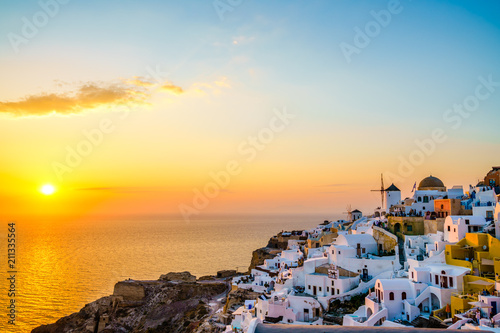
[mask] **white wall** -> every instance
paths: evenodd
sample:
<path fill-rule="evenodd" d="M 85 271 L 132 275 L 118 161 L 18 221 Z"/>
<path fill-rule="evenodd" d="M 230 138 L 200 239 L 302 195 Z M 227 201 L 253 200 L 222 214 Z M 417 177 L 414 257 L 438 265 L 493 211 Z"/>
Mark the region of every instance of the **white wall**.
<path fill-rule="evenodd" d="M 401 192 L 399 191 L 389 191 L 384 193 L 386 193 L 386 205 L 385 210 L 388 211 L 389 211 L 390 207 L 399 204 L 401 201 Z"/>

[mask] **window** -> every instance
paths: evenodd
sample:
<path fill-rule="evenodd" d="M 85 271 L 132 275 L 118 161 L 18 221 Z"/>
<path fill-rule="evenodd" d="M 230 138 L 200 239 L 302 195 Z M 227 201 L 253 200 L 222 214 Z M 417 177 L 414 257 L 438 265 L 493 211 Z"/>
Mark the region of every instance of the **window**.
<path fill-rule="evenodd" d="M 406 292 L 402 292 L 402 300 L 405 300 L 407 297 Z"/>
<path fill-rule="evenodd" d="M 311 289 L 311 285 L 308 285 L 308 289 Z"/>
<path fill-rule="evenodd" d="M 364 248 L 362 248 L 362 253 L 365 253 L 366 251 L 366 249 Z"/>
<path fill-rule="evenodd" d="M 341 253 L 340 249 L 338 252 L 339 256 Z"/>
<path fill-rule="evenodd" d="M 322 287 L 319 287 L 319 291 L 321 292 L 322 291 Z"/>
<path fill-rule="evenodd" d="M 394 300 L 394 294 L 395 293 L 391 292 L 389 294 L 389 300 Z"/>
<path fill-rule="evenodd" d="M 337 294 L 340 294 L 340 292 L 338 288 L 337 290 Z"/>
<path fill-rule="evenodd" d="M 334 280 L 332 280 L 332 286 L 334 286 Z"/>
<path fill-rule="evenodd" d="M 429 197 L 428 196 L 424 196 L 423 198 L 423 202 L 426 203 L 430 202 L 429 201 Z"/>
<path fill-rule="evenodd" d="M 411 276 L 413 280 L 414 278 L 414 272 L 412 270 Z"/>
<path fill-rule="evenodd" d="M 330 290 L 330 287 L 327 287 L 327 292 L 331 291 Z"/>
<path fill-rule="evenodd" d="M 418 200 L 416 201 L 421 202 L 422 201 L 420 196 L 419 198 L 418 196 Z"/>
<path fill-rule="evenodd" d="M 453 278 L 451 277 L 449 277 L 449 287 L 452 288 L 453 288 Z"/>
<path fill-rule="evenodd" d="M 435 276 L 435 284 L 439 285 L 439 278 L 437 274 Z"/>
<path fill-rule="evenodd" d="M 407 231 L 412 231 L 412 226 L 410 225 L 407 226 Z"/>
<path fill-rule="evenodd" d="M 451 227 L 449 225 L 447 228 L 448 231 L 451 231 Z"/>
<path fill-rule="evenodd" d="M 332 256 L 334 254 L 334 250 L 332 250 Z"/>
<path fill-rule="evenodd" d="M 444 205 L 442 203 L 441 205 L 441 209 L 444 209 Z"/>

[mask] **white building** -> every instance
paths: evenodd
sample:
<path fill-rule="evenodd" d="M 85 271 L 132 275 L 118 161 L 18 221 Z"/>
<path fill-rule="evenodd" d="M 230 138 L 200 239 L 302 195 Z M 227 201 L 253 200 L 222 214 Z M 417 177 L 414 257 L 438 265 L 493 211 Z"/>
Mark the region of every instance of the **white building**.
<path fill-rule="evenodd" d="M 452 215 L 446 217 L 444 225 L 444 240 L 448 242 L 453 243 L 457 242 L 464 238 L 466 233 L 473 233 L 481 231 L 482 229 L 487 223 L 483 216 L 450 216 Z"/>
<path fill-rule="evenodd" d="M 495 213 L 495 232 L 496 238 L 500 239 L 500 203 L 498 203 L 496 204 Z"/>
<path fill-rule="evenodd" d="M 391 207 L 398 205 L 401 203 L 401 192 L 399 188 L 398 188 L 393 184 L 383 191 L 385 192 L 385 206 L 384 208 L 386 212 L 389 212 Z"/>
<path fill-rule="evenodd" d="M 444 233 L 439 231 L 435 234 L 419 235 L 413 236 L 405 235 L 405 241 L 404 243 L 406 259 L 415 259 L 413 260 L 429 258 L 436 255 L 442 252 L 447 244 L 450 244 L 450 242 L 444 241 Z M 423 258 L 419 257 L 421 254 Z"/>
<path fill-rule="evenodd" d="M 361 217 L 362 219 L 362 212 L 357 209 L 355 209 L 355 210 L 351 212 L 352 216 L 352 220 L 355 221 L 360 219 Z"/>
<path fill-rule="evenodd" d="M 495 191 L 492 187 L 486 186 L 476 186 L 476 187 L 473 193 L 472 208 L 474 216 L 480 216 L 484 217 L 487 221 L 494 220 L 495 207 L 498 201 L 498 199 Z"/>
<path fill-rule="evenodd" d="M 322 308 L 319 302 L 312 297 L 297 295 L 293 292 L 289 293 L 289 289 L 285 289 L 274 293 L 268 298 L 264 295 L 258 298 L 255 307 L 255 314 L 257 318 L 263 321 L 266 320 L 271 320 L 283 323 L 294 324 L 323 325 L 322 314 Z"/>
<path fill-rule="evenodd" d="M 360 279 L 360 274 L 343 269 L 335 265 L 331 265 L 327 263 L 313 268 L 312 266 L 308 265 L 305 269 L 305 292 L 311 295 L 321 297 L 325 297 L 333 295 L 341 295 L 351 290 L 359 285 Z"/>
<path fill-rule="evenodd" d="M 296 249 L 282 251 L 280 254 L 271 259 L 266 259 L 262 268 L 269 270 L 278 270 L 283 267 L 298 267 L 299 263 L 303 258 L 303 253 L 298 248 L 294 248 Z"/>
<path fill-rule="evenodd" d="M 340 235 L 334 244 L 330 246 L 328 253 L 328 263 L 339 266 L 349 271 L 360 273 L 363 279 L 367 279 L 371 276 L 375 276 L 383 272 L 397 270 L 401 268 L 399 261 L 397 245 L 395 248 L 395 255 L 379 257 L 377 244 L 373 236 L 366 234 L 352 234 L 348 235 Z"/>
<path fill-rule="evenodd" d="M 441 180 L 432 176 L 428 176 L 430 177 L 425 178 L 420 182 L 417 190 L 415 191 L 411 205 L 406 206 L 405 209 L 407 214 L 413 214 L 425 216 L 427 212 L 434 212 L 434 200 L 443 198 L 444 196 L 448 195 L 446 188 Z"/>
<path fill-rule="evenodd" d="M 451 189 L 447 190 L 443 182 L 439 179 L 430 175 L 429 177 L 423 179 L 419 184 L 418 188 L 415 192 L 412 199 L 405 201 L 405 210 L 406 214 L 424 216 L 428 213 L 434 212 L 434 200 L 446 197 L 450 199 L 460 199 L 464 196 L 464 192 L 462 186 L 455 186 Z"/>
<path fill-rule="evenodd" d="M 365 298 L 365 305 L 361 307 L 353 314 L 344 317 L 344 326 L 371 326 L 378 325 L 387 320 L 395 320 L 400 319 L 410 321 L 421 315 L 429 315 L 431 311 L 442 308 L 451 302 L 451 294 L 463 291 L 463 276 L 470 273 L 470 269 L 461 267 L 444 264 L 444 255 L 437 255 L 432 258 L 422 261 L 411 260 L 408 278 L 400 279 L 380 279 L 375 282 L 375 290 Z"/>

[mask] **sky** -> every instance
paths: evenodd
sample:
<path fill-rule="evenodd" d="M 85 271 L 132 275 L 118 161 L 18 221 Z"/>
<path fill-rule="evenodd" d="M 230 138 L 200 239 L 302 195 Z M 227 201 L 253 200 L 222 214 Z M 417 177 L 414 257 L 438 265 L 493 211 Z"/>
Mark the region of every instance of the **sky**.
<path fill-rule="evenodd" d="M 381 173 L 386 187 L 394 182 L 408 197 L 414 184 L 430 174 L 440 178 L 446 186 L 475 184 L 495 165 L 499 165 L 500 121 L 500 4 L 496 1 L 273 1 L 225 0 L 203 1 L 41 1 L 3 1 L 0 7 L 0 218 L 13 219 L 23 215 L 172 214 L 188 219 L 210 214 L 325 214 L 325 218 L 341 216 L 349 204 L 367 214 L 380 204 L 380 194 L 369 190 L 380 188 Z M 55 187 L 55 194 L 45 196 L 39 189 L 47 183 Z"/>

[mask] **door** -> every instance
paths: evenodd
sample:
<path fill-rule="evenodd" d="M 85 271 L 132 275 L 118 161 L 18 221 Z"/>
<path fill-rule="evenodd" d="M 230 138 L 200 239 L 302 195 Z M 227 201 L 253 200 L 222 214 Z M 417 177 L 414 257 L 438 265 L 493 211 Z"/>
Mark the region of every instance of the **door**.
<path fill-rule="evenodd" d="M 309 320 L 309 309 L 304 309 L 304 322 L 308 322 Z"/>
<path fill-rule="evenodd" d="M 317 293 L 317 287 L 315 286 L 313 286 L 313 295 L 315 295 L 316 297 Z"/>
<path fill-rule="evenodd" d="M 496 301 L 492 301 L 491 304 L 492 308 L 491 309 L 491 313 L 492 315 L 496 315 L 497 313 L 497 303 Z"/>

